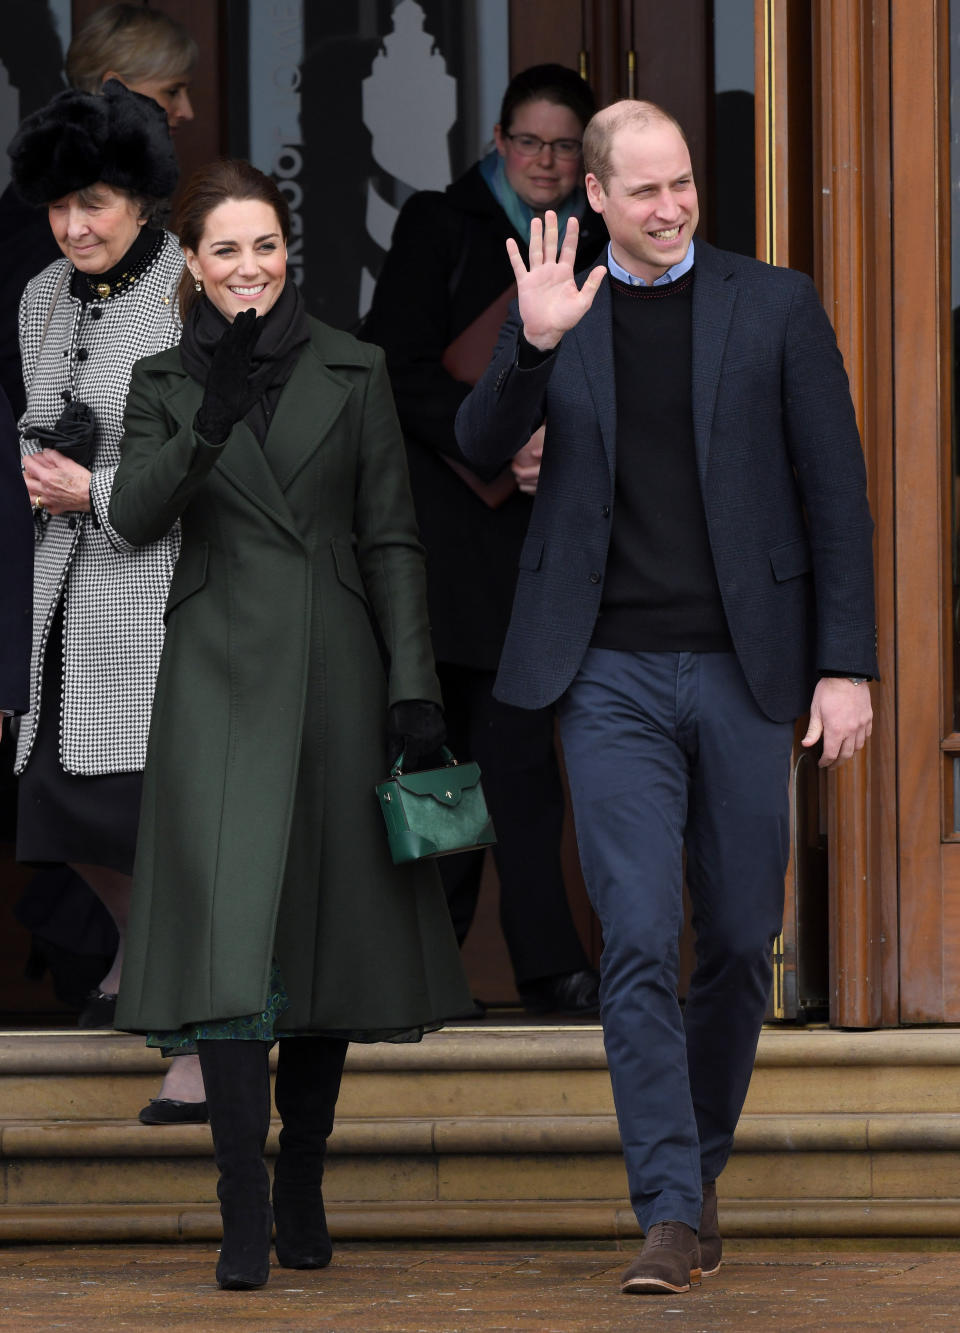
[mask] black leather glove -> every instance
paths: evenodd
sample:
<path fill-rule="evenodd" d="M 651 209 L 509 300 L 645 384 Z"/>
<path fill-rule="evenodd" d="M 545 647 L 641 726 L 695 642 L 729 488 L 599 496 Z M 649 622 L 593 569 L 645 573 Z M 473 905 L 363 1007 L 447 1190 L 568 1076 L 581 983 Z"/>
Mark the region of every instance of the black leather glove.
<path fill-rule="evenodd" d="M 263 324 L 252 307 L 238 314 L 224 332 L 213 354 L 206 382 L 203 400 L 196 418 L 196 428 L 205 441 L 212 445 L 223 444 L 235 424 L 244 416 L 251 406 L 249 378 L 254 346 Z"/>
<path fill-rule="evenodd" d="M 389 709 L 387 726 L 388 766 L 393 764 L 402 752 L 404 771 L 438 766 L 443 762 L 440 750 L 446 739 L 446 725 L 442 709 L 436 703 L 420 700 L 404 700 L 393 704 Z"/>

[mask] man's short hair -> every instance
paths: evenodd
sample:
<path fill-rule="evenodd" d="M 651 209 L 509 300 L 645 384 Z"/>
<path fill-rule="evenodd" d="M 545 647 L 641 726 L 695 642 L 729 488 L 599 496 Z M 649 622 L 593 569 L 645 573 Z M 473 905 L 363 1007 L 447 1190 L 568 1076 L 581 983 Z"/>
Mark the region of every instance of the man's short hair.
<path fill-rule="evenodd" d="M 583 160 L 585 173 L 592 173 L 606 191 L 613 171 L 610 159 L 614 137 L 622 129 L 628 127 L 644 128 L 654 123 L 668 123 L 674 126 L 686 143 L 686 136 L 681 125 L 671 114 L 653 102 L 633 99 L 625 99 L 614 103 L 595 114 L 586 126 L 583 141 Z"/>

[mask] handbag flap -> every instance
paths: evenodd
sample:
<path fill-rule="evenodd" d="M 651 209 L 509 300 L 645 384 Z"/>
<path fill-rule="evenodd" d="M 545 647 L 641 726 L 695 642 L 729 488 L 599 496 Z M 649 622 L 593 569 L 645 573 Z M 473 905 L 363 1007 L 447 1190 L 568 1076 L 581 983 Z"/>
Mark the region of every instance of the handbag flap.
<path fill-rule="evenodd" d="M 479 766 L 472 762 L 438 768 L 405 773 L 394 775 L 393 780 L 400 789 L 416 796 L 433 798 L 442 805 L 453 807 L 460 805 L 464 792 L 474 788 L 479 784 L 481 776 Z"/>

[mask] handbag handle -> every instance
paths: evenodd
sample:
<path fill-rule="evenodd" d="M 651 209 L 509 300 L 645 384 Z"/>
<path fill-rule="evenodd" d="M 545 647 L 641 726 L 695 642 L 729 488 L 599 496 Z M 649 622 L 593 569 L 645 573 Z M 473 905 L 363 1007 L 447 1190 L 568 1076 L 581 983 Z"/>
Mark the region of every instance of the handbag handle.
<path fill-rule="evenodd" d="M 38 359 L 45 343 L 51 320 L 61 292 L 72 266 L 69 262 L 65 264 L 55 288 L 45 320 L 42 331 L 40 343 L 38 350 Z"/>
<path fill-rule="evenodd" d="M 405 755 L 405 750 L 402 750 L 390 770 L 390 777 L 393 778 L 403 775 L 403 763 Z M 458 766 L 458 762 L 449 748 L 445 745 L 440 747 L 440 752 L 445 762 L 443 766 Z"/>

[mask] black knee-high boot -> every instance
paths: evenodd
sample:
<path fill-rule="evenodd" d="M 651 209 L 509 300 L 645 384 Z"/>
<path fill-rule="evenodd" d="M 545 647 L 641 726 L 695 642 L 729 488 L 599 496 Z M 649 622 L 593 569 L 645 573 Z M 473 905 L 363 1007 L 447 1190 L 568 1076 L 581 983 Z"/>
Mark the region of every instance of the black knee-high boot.
<path fill-rule="evenodd" d="M 346 1040 L 318 1037 L 288 1037 L 280 1040 L 275 1091 L 276 1106 L 281 1118 L 280 1149 L 274 1169 L 273 1204 L 276 1223 L 276 1250 L 279 1263 L 288 1268 L 324 1268 L 331 1260 L 332 1246 L 326 1222 L 322 1193 L 322 1184 L 327 1138 L 331 1134 L 347 1044 Z"/>
<path fill-rule="evenodd" d="M 197 1045 L 206 1093 L 216 1163 L 220 1173 L 217 1189 L 223 1223 L 223 1240 L 216 1273 L 220 1289 L 250 1289 L 265 1285 L 269 1275 L 272 1216 L 269 1194 L 269 1176 L 263 1158 L 270 1117 L 269 1043 L 250 1040 L 200 1040 Z"/>

